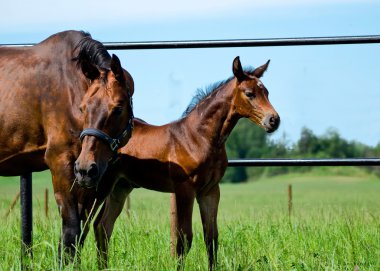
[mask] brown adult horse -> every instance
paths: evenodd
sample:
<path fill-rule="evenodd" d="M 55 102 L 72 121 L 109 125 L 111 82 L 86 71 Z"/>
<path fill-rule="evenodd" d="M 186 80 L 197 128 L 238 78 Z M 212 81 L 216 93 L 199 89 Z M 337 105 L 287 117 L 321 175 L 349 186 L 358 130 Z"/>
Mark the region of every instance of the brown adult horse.
<path fill-rule="evenodd" d="M 79 196 L 87 191 L 80 186 L 91 187 L 96 185 L 108 166 L 108 162 L 118 149 L 129 140 L 132 130 L 132 109 L 131 98 L 134 88 L 133 80 L 129 73 L 122 68 L 119 60 L 115 55 L 111 57 L 103 45 L 84 32 L 68 31 L 53 35 L 39 44 L 29 47 L 0 47 L 0 175 L 5 176 L 18 175 L 34 171 L 39 171 L 50 168 L 52 174 L 55 197 L 62 217 L 62 244 L 74 253 L 73 246 L 80 235 L 80 222 L 86 219 Z M 79 185 L 74 185 L 75 175 Z"/>
<path fill-rule="evenodd" d="M 134 120 L 134 134 L 129 143 L 120 150 L 121 154 L 119 162 L 108 169 L 100 185 L 106 186 L 113 180 L 117 181 L 112 193 L 108 196 L 94 224 L 97 245 L 103 261 L 107 262 L 107 242 L 111 235 L 115 221 L 122 209 L 126 198 L 133 188 L 140 187 L 158 191 L 175 193 L 176 197 L 177 219 L 177 253 L 181 258 L 187 252 L 185 248 L 190 248 L 192 241 L 192 215 L 194 199 L 198 201 L 203 225 L 204 237 L 208 254 L 209 268 L 213 269 L 216 261 L 218 242 L 217 213 L 220 194 L 219 189 L 219 184 L 227 166 L 227 158 L 225 148 L 225 143 L 232 130 L 240 118 L 244 117 L 249 119 L 270 133 L 278 128 L 280 121 L 279 116 L 268 100 L 268 91 L 259 79 L 267 69 L 269 61 L 264 65 L 252 71 L 244 72 L 238 57 L 233 61 L 233 71 L 234 77 L 216 85 L 203 95 L 196 96 L 195 101 L 187 109 L 183 118 L 179 120 L 163 126 L 156 126 L 150 125 L 140 120 Z"/>

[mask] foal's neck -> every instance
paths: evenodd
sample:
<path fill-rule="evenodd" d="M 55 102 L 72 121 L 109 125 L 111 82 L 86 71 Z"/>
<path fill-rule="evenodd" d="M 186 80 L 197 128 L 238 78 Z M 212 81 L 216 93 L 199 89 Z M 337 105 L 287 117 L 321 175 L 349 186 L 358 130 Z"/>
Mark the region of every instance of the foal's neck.
<path fill-rule="evenodd" d="M 233 104 L 235 79 L 233 79 L 224 84 L 214 91 L 206 98 L 192 111 L 188 117 L 198 137 L 202 137 L 213 146 L 218 147 L 223 147 L 229 135 L 239 119 L 234 112 Z"/>

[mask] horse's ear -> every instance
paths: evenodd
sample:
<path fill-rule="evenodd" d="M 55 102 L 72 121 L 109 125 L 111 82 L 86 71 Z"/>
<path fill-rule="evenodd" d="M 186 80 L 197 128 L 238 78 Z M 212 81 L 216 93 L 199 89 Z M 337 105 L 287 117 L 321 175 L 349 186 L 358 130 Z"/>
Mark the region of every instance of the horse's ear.
<path fill-rule="evenodd" d="M 239 82 L 240 80 L 240 82 L 244 80 L 246 76 L 244 73 L 240 60 L 239 56 L 238 56 L 234 59 L 233 64 L 233 73 L 235 77 L 236 77 Z"/>
<path fill-rule="evenodd" d="M 256 77 L 258 78 L 262 77 L 264 73 L 267 69 L 269 65 L 270 61 L 269 59 L 265 64 L 255 69 L 252 74 Z"/>
<path fill-rule="evenodd" d="M 123 68 L 122 67 L 119 59 L 116 55 L 112 54 L 111 65 L 111 70 L 113 73 L 116 79 L 117 80 L 121 82 L 125 81 Z"/>
<path fill-rule="evenodd" d="M 100 76 L 100 72 L 96 66 L 89 62 L 85 60 L 81 61 L 81 69 L 83 73 L 88 79 L 93 80 L 94 80 Z"/>

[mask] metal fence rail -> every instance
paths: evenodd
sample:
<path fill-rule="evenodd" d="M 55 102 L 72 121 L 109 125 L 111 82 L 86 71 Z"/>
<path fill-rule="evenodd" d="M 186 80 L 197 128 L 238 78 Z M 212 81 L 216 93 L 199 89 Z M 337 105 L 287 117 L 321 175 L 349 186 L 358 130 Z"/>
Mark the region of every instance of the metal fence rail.
<path fill-rule="evenodd" d="M 236 47 L 257 47 L 280 46 L 295 46 L 318 45 L 337 45 L 360 44 L 369 44 L 380 43 L 380 35 L 365 35 L 361 36 L 340 36 L 318 37 L 283 38 L 253 39 L 238 39 L 216 40 L 197 40 L 175 41 L 157 41 L 135 42 L 102 42 L 108 50 L 125 50 L 148 49 L 180 49 L 203 48 L 213 48 Z M 31 46 L 36 44 L 30 43 L 26 43 L 24 44 L 4 44 L 0 46 L 12 47 Z"/>
<path fill-rule="evenodd" d="M 332 158 L 330 159 L 232 159 L 228 160 L 228 167 L 251 166 L 255 167 L 274 166 L 380 166 L 380 158 L 350 158 L 340 159 Z"/>
<path fill-rule="evenodd" d="M 119 50 L 128 49 L 126 50 L 139 49 L 180 49 L 203 48 L 212 48 L 235 47 L 257 47 L 280 46 L 294 46 L 317 45 L 327 45 L 350 44 L 363 44 L 380 43 L 380 35 L 373 35 L 369 36 L 347 36 L 325 37 L 314 37 L 292 38 L 253 39 L 211 40 L 199 40 L 177 41 L 146 42 L 114 42 L 104 43 L 107 49 Z"/>

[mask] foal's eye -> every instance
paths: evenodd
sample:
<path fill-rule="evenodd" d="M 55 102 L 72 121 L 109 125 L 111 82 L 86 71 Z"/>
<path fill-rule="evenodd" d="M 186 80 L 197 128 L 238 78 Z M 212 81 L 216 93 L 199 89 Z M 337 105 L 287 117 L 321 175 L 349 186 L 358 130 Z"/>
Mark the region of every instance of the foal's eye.
<path fill-rule="evenodd" d="M 245 94 L 248 98 L 252 99 L 256 97 L 256 94 L 254 92 L 250 91 L 246 91 Z"/>
<path fill-rule="evenodd" d="M 123 110 L 124 109 L 120 106 L 118 106 L 117 108 L 116 106 L 113 110 L 113 113 L 116 115 L 121 115 L 121 114 Z"/>

